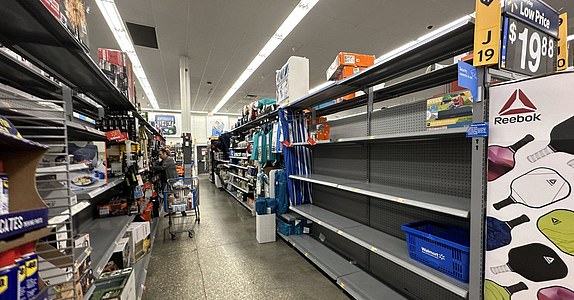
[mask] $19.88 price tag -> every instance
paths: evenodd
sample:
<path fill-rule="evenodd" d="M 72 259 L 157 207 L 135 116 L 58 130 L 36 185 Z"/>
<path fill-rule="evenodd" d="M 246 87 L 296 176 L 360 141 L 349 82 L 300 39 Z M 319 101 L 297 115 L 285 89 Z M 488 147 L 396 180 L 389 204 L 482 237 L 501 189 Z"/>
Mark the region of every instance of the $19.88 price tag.
<path fill-rule="evenodd" d="M 533 27 L 508 17 L 505 21 L 503 49 L 501 65 L 505 69 L 529 75 L 538 75 L 555 71 L 556 51 L 556 42 L 553 37 Z"/>

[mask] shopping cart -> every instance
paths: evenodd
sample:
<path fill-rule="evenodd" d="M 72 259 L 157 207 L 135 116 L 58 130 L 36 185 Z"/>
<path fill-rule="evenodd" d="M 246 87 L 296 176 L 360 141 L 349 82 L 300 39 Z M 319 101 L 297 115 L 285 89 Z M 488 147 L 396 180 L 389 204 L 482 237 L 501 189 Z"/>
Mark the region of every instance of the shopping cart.
<path fill-rule="evenodd" d="M 171 235 L 171 239 L 176 239 L 178 233 L 188 232 L 189 238 L 193 238 L 195 225 L 200 223 L 199 198 L 199 181 L 197 177 L 191 178 L 177 178 L 168 180 L 168 190 L 164 194 L 164 202 L 167 207 L 168 219 L 168 227 L 164 229 L 164 240 L 166 235 L 166 230 Z"/>

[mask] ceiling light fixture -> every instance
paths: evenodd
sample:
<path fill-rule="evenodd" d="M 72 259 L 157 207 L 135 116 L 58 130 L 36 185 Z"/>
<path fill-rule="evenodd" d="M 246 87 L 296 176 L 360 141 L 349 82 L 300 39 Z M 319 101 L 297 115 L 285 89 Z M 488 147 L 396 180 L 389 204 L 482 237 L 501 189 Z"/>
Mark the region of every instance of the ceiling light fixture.
<path fill-rule="evenodd" d="M 431 40 L 435 38 L 467 23 L 472 19 L 472 15 L 467 15 L 441 27 L 426 34 L 413 41 L 411 41 L 381 56 L 375 60 L 376 63 L 385 62 L 390 60 L 406 52 L 412 48 L 416 46 L 424 44 Z"/>
<path fill-rule="evenodd" d="M 317 3 L 320 0 L 301 0 L 277 30 L 251 62 L 215 107 L 211 113 L 217 113 L 237 91 L 249 78 L 258 68 L 271 54 Z"/>
<path fill-rule="evenodd" d="M 99 8 L 122 51 L 127 54 L 132 64 L 133 71 L 149 101 L 154 109 L 159 109 L 159 106 L 149 82 L 139 59 L 135 51 L 135 48 L 115 3 L 114 0 L 95 0 Z"/>

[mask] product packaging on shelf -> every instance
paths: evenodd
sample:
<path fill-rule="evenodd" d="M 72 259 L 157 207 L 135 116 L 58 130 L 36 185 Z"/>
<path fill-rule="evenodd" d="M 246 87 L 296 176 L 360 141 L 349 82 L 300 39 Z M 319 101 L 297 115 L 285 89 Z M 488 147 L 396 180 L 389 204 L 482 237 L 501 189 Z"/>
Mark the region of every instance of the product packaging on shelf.
<path fill-rule="evenodd" d="M 99 64 L 100 68 L 108 78 L 135 107 L 136 105 L 135 82 L 134 84 L 135 77 L 133 71 L 132 64 L 127 55 L 127 54 L 119 50 L 99 48 L 98 51 Z"/>
<path fill-rule="evenodd" d="M 136 300 L 136 293 L 135 276 L 131 267 L 126 269 L 104 273 L 95 281 L 96 288 L 90 300 L 106 300 L 110 299 L 117 300 Z"/>
<path fill-rule="evenodd" d="M 451 128 L 469 126 L 472 121 L 472 107 L 473 101 L 471 93 L 468 91 L 459 92 L 433 98 L 427 100 L 427 113 L 426 126 L 428 129 Z"/>
<path fill-rule="evenodd" d="M 18 299 L 19 295 L 19 267 L 16 261 L 18 258 L 17 250 L 11 249 L 0 254 L 0 300 L 7 300 Z"/>
<path fill-rule="evenodd" d="M 363 68 L 369 67 L 373 65 L 375 60 L 375 55 L 370 55 L 358 54 L 354 53 L 340 52 L 337 56 L 333 62 L 329 67 L 326 72 L 326 77 L 328 81 L 339 80 L 347 77 L 355 73 L 353 68 Z M 346 73 L 347 75 L 343 77 L 343 73 Z"/>
<path fill-rule="evenodd" d="M 109 261 L 104 270 L 104 272 L 114 271 L 117 270 L 124 269 L 132 265 L 132 255 L 130 247 L 131 242 L 131 238 L 127 237 L 121 239 L 117 244 L 111 257 Z"/>
<path fill-rule="evenodd" d="M 287 105 L 290 103 L 299 99 L 307 94 L 309 90 L 309 62 L 308 58 L 292 56 L 288 60 L 287 62 L 280 70 L 276 71 L 276 93 L 277 105 L 282 107 Z"/>
<path fill-rule="evenodd" d="M 22 299 L 32 299 L 40 293 L 39 285 L 38 262 L 38 256 L 35 252 L 35 244 L 36 243 L 32 242 L 19 247 L 21 257 L 20 259 L 25 271 L 25 276 L 22 276 L 21 281 L 20 290 L 25 289 L 25 295 Z M 22 296 L 23 295 L 21 290 L 20 292 Z"/>
<path fill-rule="evenodd" d="M 4 168 L 3 163 L 0 159 L 0 215 L 6 214 L 9 213 L 9 203 L 8 182 L 8 178 L 6 173 L 4 173 Z"/>
<path fill-rule="evenodd" d="M 102 204 L 97 206 L 98 210 L 98 217 L 108 217 L 124 215 L 128 215 L 128 207 L 127 203 L 125 199 L 119 197 L 115 197 L 115 198 L 111 200 L 106 204 Z"/>
<path fill-rule="evenodd" d="M 150 239 L 150 222 L 135 222 L 130 224 L 125 233 L 124 237 L 130 238 L 130 250 L 131 260 L 135 263 L 140 259 L 147 253 L 149 249 L 145 246 L 148 245 L 145 241 Z"/>
<path fill-rule="evenodd" d="M 86 16 L 88 8 L 84 0 L 40 0 L 46 8 L 82 45 L 86 51 L 89 51 L 89 47 L 88 32 Z"/>
<path fill-rule="evenodd" d="M 74 248 L 80 248 L 91 247 L 90 237 L 89 233 L 81 233 L 83 234 L 79 234 L 74 237 Z"/>

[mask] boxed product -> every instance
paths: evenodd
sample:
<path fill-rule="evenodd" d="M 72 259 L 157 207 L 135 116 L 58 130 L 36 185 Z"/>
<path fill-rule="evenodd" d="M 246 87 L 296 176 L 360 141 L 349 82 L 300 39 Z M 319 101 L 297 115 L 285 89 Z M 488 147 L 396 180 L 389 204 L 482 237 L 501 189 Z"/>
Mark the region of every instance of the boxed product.
<path fill-rule="evenodd" d="M 118 197 L 113 198 L 110 202 L 106 204 L 102 204 L 97 206 L 98 212 L 99 217 L 107 217 L 114 216 L 127 215 L 128 211 L 128 206 L 126 200 Z"/>
<path fill-rule="evenodd" d="M 274 242 L 276 239 L 275 214 L 267 214 L 263 215 L 259 214 L 256 214 L 256 238 L 259 243 Z"/>
<path fill-rule="evenodd" d="M 276 95 L 277 105 L 281 107 L 288 105 L 288 104 L 301 98 L 307 94 L 309 90 L 309 62 L 308 58 L 292 56 L 282 68 L 276 72 Z"/>
<path fill-rule="evenodd" d="M 91 255 L 86 255 L 82 261 L 76 262 L 77 271 L 74 274 L 74 280 L 80 284 L 83 295 L 87 293 L 87 292 L 93 284 L 94 280 L 93 276 L 93 272 L 91 264 Z"/>
<path fill-rule="evenodd" d="M 123 238 L 117 243 L 113 253 L 105 269 L 106 271 L 110 271 L 124 269 L 131 266 L 132 262 L 132 255 L 130 249 L 131 242 L 131 238 L 127 237 Z"/>
<path fill-rule="evenodd" d="M 134 106 L 136 105 L 135 84 L 134 82 L 135 78 L 133 71 L 131 62 L 128 57 L 127 54 L 119 50 L 99 48 L 98 53 L 99 64 L 100 68 L 108 78 L 119 90 Z"/>
<path fill-rule="evenodd" d="M 87 23 L 86 16 L 88 8 L 84 0 L 40 0 L 44 5 L 52 14 L 88 51 L 89 49 Z"/>
<path fill-rule="evenodd" d="M 427 100 L 427 112 L 426 125 L 427 129 L 454 128 L 468 126 L 472 123 L 472 111 L 473 99 L 471 93 L 467 89 L 467 91 L 448 94 L 433 98 Z"/>
<path fill-rule="evenodd" d="M 19 264 L 14 261 L 19 258 L 16 250 L 11 249 L 0 254 L 0 299 L 18 299 L 19 294 Z"/>
<path fill-rule="evenodd" d="M 103 273 L 95 283 L 96 287 L 90 299 L 93 300 L 136 300 L 136 293 L 135 276 L 131 268 L 126 268 L 126 269 L 110 272 Z"/>
<path fill-rule="evenodd" d="M 373 65 L 375 60 L 375 55 L 370 55 L 358 54 L 354 53 L 340 52 L 337 56 L 333 62 L 329 67 L 326 72 L 326 76 L 328 81 L 334 80 L 338 80 L 345 77 L 341 75 L 344 71 L 344 67 L 360 67 L 364 68 L 369 67 Z M 346 71 L 348 74 L 349 70 Z"/>
<path fill-rule="evenodd" d="M 90 238 L 90 237 L 89 233 L 81 233 L 83 234 L 79 234 L 74 237 L 74 248 L 80 248 L 91 247 Z"/>
<path fill-rule="evenodd" d="M 130 238 L 130 251 L 131 261 L 135 263 L 145 255 L 149 249 L 144 246 L 146 245 L 145 240 L 150 238 L 150 222 L 136 222 L 129 225 L 123 237 Z"/>

